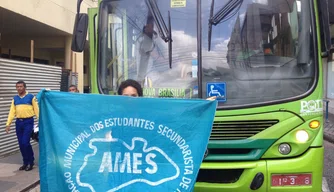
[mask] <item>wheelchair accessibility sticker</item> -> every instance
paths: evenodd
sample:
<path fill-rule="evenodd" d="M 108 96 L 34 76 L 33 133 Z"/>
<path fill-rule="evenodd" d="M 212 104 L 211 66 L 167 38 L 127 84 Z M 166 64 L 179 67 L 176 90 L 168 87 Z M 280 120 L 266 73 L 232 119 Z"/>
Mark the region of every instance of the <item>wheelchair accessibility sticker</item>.
<path fill-rule="evenodd" d="M 218 101 L 221 102 L 225 102 L 226 100 L 226 83 L 224 82 L 215 82 L 213 83 L 207 83 L 207 97 L 211 97 L 216 96 Z"/>

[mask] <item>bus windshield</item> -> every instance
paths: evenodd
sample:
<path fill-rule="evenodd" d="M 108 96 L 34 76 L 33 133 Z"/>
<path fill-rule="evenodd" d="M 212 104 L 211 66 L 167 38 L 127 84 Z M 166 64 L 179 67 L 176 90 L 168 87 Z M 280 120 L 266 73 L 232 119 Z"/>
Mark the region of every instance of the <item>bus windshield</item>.
<path fill-rule="evenodd" d="M 151 11 L 148 6 L 149 1 L 141 0 L 124 0 L 122 1 L 103 1 L 100 8 L 99 27 L 100 25 L 99 62 L 99 84 L 104 93 L 111 94 L 115 93 L 122 80 L 129 79 L 134 79 L 141 83 L 144 89 L 144 96 L 151 97 L 197 98 L 197 76 L 197 72 L 192 73 L 191 68 L 193 62 L 197 61 L 197 54 L 196 31 L 197 14 L 196 11 L 196 1 L 188 1 L 187 6 L 181 9 L 172 9 L 169 1 L 159 0 L 155 0 L 158 9 L 154 12 L 160 12 L 163 21 L 167 26 L 168 20 L 168 11 L 170 11 L 170 18 L 172 37 L 172 68 L 170 68 L 169 59 L 168 43 L 161 37 L 159 29 Z"/>
<path fill-rule="evenodd" d="M 219 105 L 228 106 L 250 105 L 282 100 L 300 96 L 308 92 L 316 82 L 316 65 L 314 57 L 312 21 L 310 2 L 298 0 L 212 0 L 202 1 L 200 14 L 197 10 L 197 0 L 176 1 L 156 0 L 130 0 L 112 1 L 108 0 L 101 3 L 99 14 L 98 71 L 98 79 L 100 91 L 106 94 L 115 94 L 120 83 L 126 79 L 134 79 L 141 83 L 144 89 L 144 97 L 198 98 L 200 92 L 202 97 L 219 96 Z M 198 40 L 197 19 L 201 20 L 201 41 Z M 170 39 L 165 40 L 170 29 Z M 155 15 L 162 15 L 158 22 Z M 172 41 L 172 48 L 169 49 L 169 41 Z M 198 68 L 200 60 L 202 68 Z M 149 6 L 153 1 L 155 6 Z M 201 52 L 198 55 L 198 45 Z M 170 59 L 173 63 L 170 69 Z M 198 74 L 201 81 L 199 86 Z"/>

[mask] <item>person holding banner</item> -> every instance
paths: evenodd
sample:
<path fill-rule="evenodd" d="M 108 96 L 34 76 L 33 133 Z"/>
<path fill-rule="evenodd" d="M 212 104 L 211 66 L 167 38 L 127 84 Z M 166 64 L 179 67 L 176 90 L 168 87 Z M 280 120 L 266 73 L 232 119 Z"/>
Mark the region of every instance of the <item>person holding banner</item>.
<path fill-rule="evenodd" d="M 118 95 L 128 96 L 137 97 L 142 97 L 143 95 L 143 90 L 141 86 L 137 81 L 130 79 L 123 81 L 120 85 L 118 89 Z"/>
<path fill-rule="evenodd" d="M 39 114 L 39 109 L 36 97 L 32 94 L 28 93 L 26 90 L 26 83 L 23 81 L 18 81 L 16 84 L 16 89 L 19 95 L 14 96 L 12 101 L 8 118 L 6 125 L 6 129 L 7 135 L 10 130 L 10 126 L 15 116 L 17 121 L 15 122 L 16 128 L 16 133 L 18 140 L 20 149 L 23 159 L 23 165 L 18 169 L 21 170 L 29 171 L 33 169 L 34 161 L 34 155 L 32 147 L 30 143 L 30 139 L 33 131 L 34 123 L 34 115 L 38 120 Z"/>

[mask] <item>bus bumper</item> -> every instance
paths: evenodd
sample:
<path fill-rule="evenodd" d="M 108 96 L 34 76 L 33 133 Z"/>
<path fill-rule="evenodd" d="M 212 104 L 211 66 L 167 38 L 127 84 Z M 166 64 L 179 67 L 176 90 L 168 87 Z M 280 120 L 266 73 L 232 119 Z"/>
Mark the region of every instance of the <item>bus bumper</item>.
<path fill-rule="evenodd" d="M 318 148 L 311 148 L 301 156 L 295 158 L 287 159 L 266 160 L 262 160 L 250 162 L 206 162 L 202 163 L 200 172 L 198 176 L 198 181 L 195 185 L 194 192 L 243 192 L 247 191 L 268 192 L 321 192 L 322 185 L 323 165 L 324 147 L 320 147 Z M 272 175 L 276 175 L 287 174 L 293 175 L 297 174 L 311 174 L 310 185 L 279 186 L 272 186 Z M 237 176 L 235 180 L 228 183 L 223 183 L 219 182 L 222 174 L 225 173 L 226 175 L 226 170 L 233 172 L 233 170 L 239 170 L 239 176 Z M 249 189 L 254 178 L 259 173 L 263 173 L 264 177 L 264 181 L 261 187 L 256 190 Z M 209 177 L 208 181 L 205 180 Z M 221 174 L 218 174 L 220 170 Z"/>

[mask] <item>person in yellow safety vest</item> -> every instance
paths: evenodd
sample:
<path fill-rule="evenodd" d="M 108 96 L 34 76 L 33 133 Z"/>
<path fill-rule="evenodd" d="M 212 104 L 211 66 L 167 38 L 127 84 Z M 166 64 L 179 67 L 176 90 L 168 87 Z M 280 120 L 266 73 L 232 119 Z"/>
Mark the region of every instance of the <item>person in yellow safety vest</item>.
<path fill-rule="evenodd" d="M 23 165 L 18 169 L 28 171 L 32 170 L 34 165 L 34 155 L 32 147 L 30 143 L 30 139 L 32 135 L 34 126 L 34 115 L 38 120 L 39 114 L 39 109 L 36 97 L 32 94 L 28 93 L 26 90 L 26 83 L 23 81 L 18 81 L 16 84 L 16 89 L 19 95 L 14 96 L 10 109 L 6 125 L 6 129 L 7 135 L 10 130 L 10 126 L 14 118 L 16 117 L 16 123 L 15 121 L 16 129 L 16 134 L 18 139 L 19 145 L 20 150 L 23 158 Z"/>

